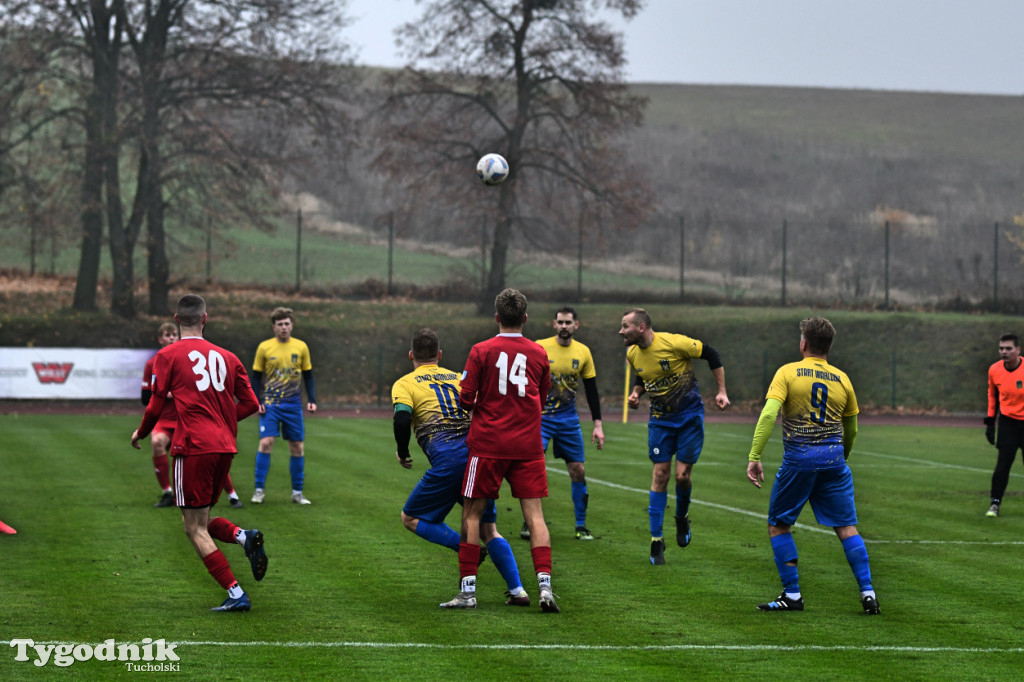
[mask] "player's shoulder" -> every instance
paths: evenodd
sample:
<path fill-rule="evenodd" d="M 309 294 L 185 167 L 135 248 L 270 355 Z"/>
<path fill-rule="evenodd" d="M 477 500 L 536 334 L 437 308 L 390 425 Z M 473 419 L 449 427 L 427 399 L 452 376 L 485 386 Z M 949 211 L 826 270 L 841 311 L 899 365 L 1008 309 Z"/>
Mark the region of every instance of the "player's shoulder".
<path fill-rule="evenodd" d="M 556 336 L 552 336 L 540 339 L 535 342 L 546 350 L 552 349 L 558 345 Z"/>

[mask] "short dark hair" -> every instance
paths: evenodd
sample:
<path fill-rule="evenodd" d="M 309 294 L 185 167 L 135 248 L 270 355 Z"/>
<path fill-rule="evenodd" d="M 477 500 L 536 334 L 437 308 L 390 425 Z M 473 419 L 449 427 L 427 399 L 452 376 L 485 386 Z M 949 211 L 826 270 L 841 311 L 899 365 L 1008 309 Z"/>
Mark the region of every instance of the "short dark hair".
<path fill-rule="evenodd" d="M 291 308 L 283 307 L 277 307 L 271 312 L 270 318 L 272 325 L 278 321 L 284 319 L 289 319 L 294 323 L 293 311 Z"/>
<path fill-rule="evenodd" d="M 516 289 L 506 288 L 495 297 L 495 310 L 503 327 L 521 327 L 525 321 L 528 304 L 526 296 Z"/>
<path fill-rule="evenodd" d="M 558 309 L 555 314 L 555 319 L 557 319 L 558 314 L 571 314 L 574 321 L 578 320 L 578 316 L 576 310 L 571 306 L 565 305 Z"/>
<path fill-rule="evenodd" d="M 415 333 L 412 339 L 411 348 L 414 360 L 421 362 L 437 358 L 439 350 L 439 340 L 437 334 L 432 329 L 426 328 L 422 328 Z"/>
<path fill-rule="evenodd" d="M 814 353 L 823 354 L 827 354 L 831 349 L 836 333 L 835 328 L 829 320 L 821 317 L 812 317 L 804 319 L 800 323 L 800 330 L 803 337 L 807 342 L 809 350 Z"/>
<path fill-rule="evenodd" d="M 628 315 L 633 317 L 633 323 L 642 322 L 648 329 L 652 328 L 652 321 L 648 312 L 642 308 L 633 308 L 627 310 L 623 313 L 623 317 Z"/>
<path fill-rule="evenodd" d="M 1010 333 L 1005 333 L 1001 335 L 1000 340 L 1001 342 L 1005 341 L 1009 341 L 1013 342 L 1014 346 L 1020 348 L 1020 341 L 1018 335 Z"/>
<path fill-rule="evenodd" d="M 176 315 L 178 321 L 180 325 L 188 327 L 194 327 L 200 324 L 203 316 L 206 312 L 206 305 L 205 301 L 201 296 L 193 294 L 187 294 L 179 299 L 177 306 Z"/>

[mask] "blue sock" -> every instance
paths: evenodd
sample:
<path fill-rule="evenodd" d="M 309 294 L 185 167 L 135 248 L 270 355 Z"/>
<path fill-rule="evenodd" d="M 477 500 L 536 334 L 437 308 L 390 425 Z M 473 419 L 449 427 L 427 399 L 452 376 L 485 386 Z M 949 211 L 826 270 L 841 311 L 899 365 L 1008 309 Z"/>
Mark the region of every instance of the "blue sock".
<path fill-rule="evenodd" d="M 270 464 L 271 455 L 268 453 L 263 453 L 258 451 L 256 455 L 255 464 L 255 488 L 264 488 Z"/>
<path fill-rule="evenodd" d="M 430 542 L 444 546 L 457 552 L 459 549 L 460 535 L 443 522 L 439 523 L 427 522 L 421 519 L 419 521 L 415 532 L 417 536 L 421 537 Z"/>
<path fill-rule="evenodd" d="M 663 534 L 663 526 L 665 510 L 667 505 L 667 492 L 658 492 L 650 491 L 649 496 L 649 501 L 650 531 L 652 537 L 661 537 Z"/>
<path fill-rule="evenodd" d="M 790 593 L 799 593 L 798 567 L 794 566 L 789 566 L 787 562 L 796 562 L 798 557 L 796 545 L 791 533 L 784 533 L 770 538 L 775 561 L 785 592 Z"/>
<path fill-rule="evenodd" d="M 304 456 L 298 457 L 290 457 L 290 471 L 292 483 L 292 490 L 299 492 L 303 490 L 304 476 Z"/>
<path fill-rule="evenodd" d="M 847 560 L 862 591 L 872 590 L 870 567 L 868 555 L 865 545 L 860 535 L 854 535 L 843 540 L 842 544 Z"/>
<path fill-rule="evenodd" d="M 507 588 L 510 592 L 516 592 L 522 585 L 517 564 L 509 543 L 503 537 L 493 539 L 486 544 L 490 558 L 506 582 Z"/>
<path fill-rule="evenodd" d="M 585 482 L 574 482 L 571 482 L 571 492 L 575 513 L 575 525 L 583 528 L 586 524 L 586 514 L 588 502 L 588 494 L 587 487 Z"/>
<path fill-rule="evenodd" d="M 688 509 L 690 505 L 690 501 L 692 488 L 692 484 L 689 484 L 683 487 L 678 484 L 676 486 L 676 516 L 683 519 L 688 513 Z"/>

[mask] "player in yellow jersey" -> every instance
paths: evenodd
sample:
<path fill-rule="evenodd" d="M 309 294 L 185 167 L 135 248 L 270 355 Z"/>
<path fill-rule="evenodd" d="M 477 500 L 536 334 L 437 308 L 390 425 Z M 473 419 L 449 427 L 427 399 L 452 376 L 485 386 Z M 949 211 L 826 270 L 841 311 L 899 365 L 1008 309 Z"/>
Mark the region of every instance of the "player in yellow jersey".
<path fill-rule="evenodd" d="M 589 498 L 585 476 L 584 440 L 575 401 L 582 381 L 594 425 L 591 441 L 600 450 L 603 446 L 604 438 L 594 362 L 589 348 L 572 337 L 580 325 L 576 311 L 571 306 L 564 306 L 556 312 L 553 325 L 557 335 L 536 342 L 547 351 L 550 365 L 551 388 L 543 406 L 541 422 L 543 447 L 547 450 L 548 443 L 552 443 L 552 455 L 565 461 L 570 479 L 575 516 L 575 537 L 579 540 L 593 540 L 593 535 L 585 523 Z M 520 536 L 529 540 L 529 531 L 524 521 Z"/>
<path fill-rule="evenodd" d="M 808 500 L 818 523 L 832 528 L 841 542 L 848 562 L 859 585 L 863 611 L 871 615 L 881 613 L 872 585 L 867 549 L 858 532 L 852 473 L 846 463 L 856 438 L 858 406 L 852 384 L 845 373 L 828 363 L 827 358 L 835 336 L 835 328 L 827 319 L 811 316 L 800 323 L 800 349 L 803 360 L 782 366 L 776 373 L 767 393 L 765 406 L 758 421 L 748 458 L 747 477 L 758 489 L 765 480 L 761 456 L 781 410 L 783 430 L 783 460 L 772 487 L 768 513 L 768 531 L 775 561 L 783 586 L 783 592 L 777 599 L 757 606 L 762 611 L 802 611 L 804 606 L 799 587 L 796 546 L 790 530 Z"/>
<path fill-rule="evenodd" d="M 251 502 L 262 504 L 265 496 L 265 482 L 269 469 L 271 452 L 276 437 L 281 436 L 289 443 L 293 503 L 307 505 L 311 502 L 303 495 L 304 479 L 304 429 L 302 397 L 302 386 L 305 386 L 308 401 L 306 407 L 310 413 L 316 413 L 316 394 L 309 349 L 305 343 L 293 337 L 293 312 L 291 308 L 277 307 L 270 316 L 274 337 L 263 342 L 258 346 L 253 367 L 252 386 L 260 402 L 260 439 L 255 465 L 255 490 Z"/>
<path fill-rule="evenodd" d="M 414 334 L 409 355 L 415 370 L 401 378 L 391 387 L 394 408 L 393 427 L 397 447 L 396 456 L 402 468 L 412 469 L 413 461 L 409 448 L 410 438 L 414 434 L 430 465 L 407 499 L 401 514 L 402 523 L 409 530 L 427 541 L 459 551 L 460 535 L 444 522 L 456 503 L 462 504 L 462 484 L 468 457 L 467 435 L 470 421 L 469 414 L 459 405 L 460 375 L 439 365 L 442 354 L 437 333 L 425 327 Z M 496 530 L 496 503 L 489 499 L 481 518 L 480 535 L 487 548 L 479 560 L 488 555 L 507 583 L 506 604 L 512 606 L 529 606 L 531 600 L 522 585 L 516 561 L 508 542 Z"/>
<path fill-rule="evenodd" d="M 700 357 L 707 361 L 717 385 L 715 403 L 721 411 L 730 405 L 725 384 L 724 370 L 719 354 L 709 345 L 687 336 L 654 331 L 650 315 L 641 307 L 624 312 L 619 333 L 627 347 L 627 360 L 638 378 L 628 399 L 629 408 L 637 409 L 641 394 L 650 395 L 649 456 L 653 464 L 649 509 L 651 540 L 651 565 L 664 565 L 663 521 L 667 502 L 667 491 L 672 457 L 676 457 L 675 477 L 676 489 L 676 539 L 679 547 L 686 547 L 691 539 L 690 519 L 688 515 L 692 486 L 691 471 L 701 453 L 704 439 L 704 407 L 691 361 Z"/>

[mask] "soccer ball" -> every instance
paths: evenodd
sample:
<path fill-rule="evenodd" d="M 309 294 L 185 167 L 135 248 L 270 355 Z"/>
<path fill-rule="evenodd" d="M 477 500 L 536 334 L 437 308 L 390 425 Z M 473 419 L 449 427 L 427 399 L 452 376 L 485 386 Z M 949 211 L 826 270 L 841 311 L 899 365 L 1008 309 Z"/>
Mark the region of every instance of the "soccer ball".
<path fill-rule="evenodd" d="M 481 181 L 488 185 L 498 185 L 506 179 L 509 173 L 509 166 L 506 160 L 501 155 L 494 153 L 489 153 L 480 158 L 477 164 L 477 174 Z"/>

